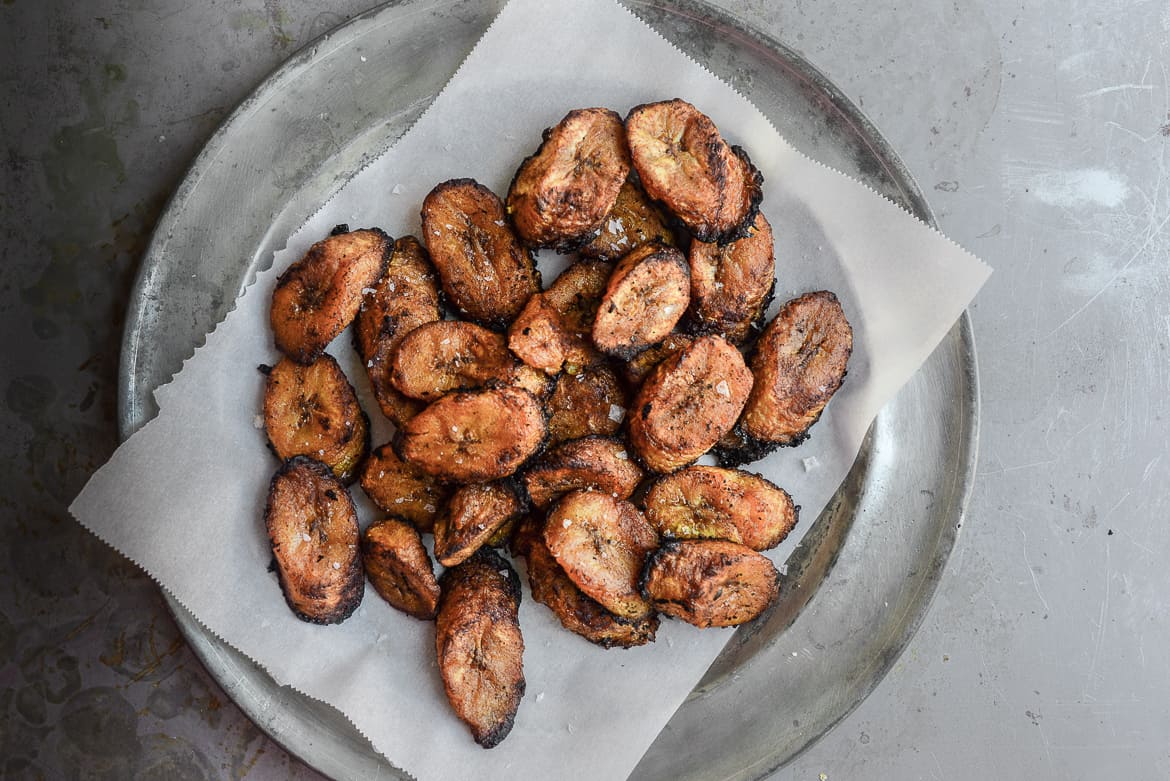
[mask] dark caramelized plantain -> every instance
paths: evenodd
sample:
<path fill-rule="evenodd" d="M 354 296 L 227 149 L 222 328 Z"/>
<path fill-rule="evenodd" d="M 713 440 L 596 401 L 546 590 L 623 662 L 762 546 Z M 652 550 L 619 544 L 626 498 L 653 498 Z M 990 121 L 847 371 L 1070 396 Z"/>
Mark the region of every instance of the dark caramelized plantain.
<path fill-rule="evenodd" d="M 532 296 L 525 307 L 508 330 L 508 348 L 528 366 L 553 375 L 557 374 L 566 364 L 577 367 L 593 362 L 596 354 L 586 339 L 571 330 L 560 313 L 549 304 L 545 294 L 538 293 Z"/>
<path fill-rule="evenodd" d="M 265 511 L 265 524 L 279 581 L 287 603 L 297 617 L 308 622 L 320 624 L 338 623 L 349 617 L 360 604 L 364 588 L 364 578 L 359 549 L 359 527 L 355 508 L 345 488 L 325 464 L 304 456 L 295 456 L 282 464 L 271 481 Z"/>
<path fill-rule="evenodd" d="M 582 260 L 575 263 L 564 270 L 543 294 L 547 303 L 560 315 L 565 325 L 570 331 L 587 339 L 591 337 L 596 311 L 613 269 L 612 265 L 599 261 Z"/>
<path fill-rule="evenodd" d="M 448 394 L 433 403 L 409 421 L 399 432 L 395 440 L 395 449 L 402 458 L 430 475 L 452 482 L 487 482 L 509 476 L 544 445 L 548 431 L 543 409 L 532 394 L 518 388 L 503 387 L 486 390 Z"/>
<path fill-rule="evenodd" d="M 676 333 L 671 333 L 660 343 L 651 347 L 628 360 L 624 365 L 624 377 L 629 384 L 634 387 L 640 386 L 649 375 L 659 364 L 679 351 L 693 343 L 695 337 L 686 334 Z"/>
<path fill-rule="evenodd" d="M 521 238 L 531 247 L 551 247 L 563 252 L 571 251 L 595 236 L 615 204 L 620 188 L 630 172 L 629 152 L 621 116 L 604 107 L 572 110 L 555 126 L 544 131 L 542 144 L 534 155 L 523 161 L 514 178 L 507 196 L 507 209 Z"/>
<path fill-rule="evenodd" d="M 469 559 L 445 572 L 440 580 L 441 594 L 436 622 L 436 648 L 438 665 L 448 699 L 458 717 L 468 725 L 476 742 L 484 748 L 493 748 L 510 733 L 525 687 L 522 660 L 524 645 L 519 624 L 518 612 L 521 595 L 519 578 L 508 562 L 489 549 L 482 548 Z"/>
<path fill-rule="evenodd" d="M 545 545 L 538 524 L 518 529 L 517 537 L 523 533 L 525 538 L 520 544 L 524 551 L 529 582 L 533 599 L 549 607 L 565 628 L 604 648 L 628 648 L 643 645 L 654 641 L 659 621 L 655 614 L 632 620 L 619 618 L 582 592 L 567 575 Z"/>
<path fill-rule="evenodd" d="M 580 489 L 595 489 L 620 499 L 628 499 L 641 481 L 644 472 L 630 459 L 623 442 L 595 435 L 567 442 L 543 455 L 536 463 L 525 471 L 523 478 L 529 497 L 536 507 L 544 509 L 568 492 Z"/>
<path fill-rule="evenodd" d="M 825 406 L 843 382 L 852 348 L 852 330 L 835 295 L 827 290 L 803 295 L 786 303 L 758 340 L 751 362 L 755 383 L 737 429 L 748 443 L 749 456 L 760 457 L 770 446 L 795 445 L 806 439 L 808 430 L 819 418 Z M 723 457 L 730 461 L 737 455 L 727 452 Z"/>
<path fill-rule="evenodd" d="M 514 491 L 507 483 L 498 481 L 493 483 L 464 485 L 456 489 L 449 500 L 446 511 L 437 519 L 434 529 L 434 549 L 437 560 L 446 567 L 452 567 L 465 560 L 490 540 L 499 529 L 520 516 L 524 507 Z"/>
<path fill-rule="evenodd" d="M 690 286 L 688 266 L 683 255 L 676 249 L 655 243 L 641 246 L 624 256 L 614 269 L 598 307 L 592 330 L 593 344 L 602 351 L 623 359 L 627 359 L 665 339 L 688 308 Z"/>
<path fill-rule="evenodd" d="M 727 144 L 710 118 L 685 101 L 676 99 L 637 106 L 630 111 L 626 123 L 633 164 L 648 195 L 662 202 L 701 241 L 724 244 L 744 236 L 753 223 L 762 195 L 762 177 L 742 149 Z"/>
<path fill-rule="evenodd" d="M 548 404 L 550 445 L 595 434 L 609 436 L 617 432 L 626 413 L 627 397 L 622 385 L 613 371 L 603 364 L 595 364 L 579 370 L 577 374 L 562 373 L 556 380 L 556 384 Z"/>
<path fill-rule="evenodd" d="M 394 451 L 389 443 L 375 449 L 365 463 L 360 476 L 360 484 L 367 495 L 381 510 L 409 521 L 421 532 L 431 531 L 450 494 L 449 488 L 418 468 L 403 461 Z"/>
<path fill-rule="evenodd" d="M 433 570 L 433 566 L 416 528 L 407 522 L 393 518 L 386 518 L 370 525 L 363 534 L 361 548 L 365 571 L 376 592 L 395 608 L 422 620 L 435 619 L 440 592 Z"/>
<path fill-rule="evenodd" d="M 657 610 L 702 628 L 736 626 L 756 618 L 774 601 L 779 591 L 779 573 L 768 558 L 743 545 L 725 540 L 686 540 L 666 542 L 648 557 L 641 580 L 641 591 Z"/>
<path fill-rule="evenodd" d="M 596 491 L 578 490 L 567 494 L 549 510 L 543 534 L 545 544 L 569 577 L 584 593 L 618 616 L 634 620 L 648 617 L 653 610 L 638 590 L 638 579 L 646 557 L 658 544 L 658 536 L 633 504 Z"/>
<path fill-rule="evenodd" d="M 337 362 L 329 354 L 323 354 L 307 367 L 284 358 L 267 371 L 264 406 L 264 420 L 268 439 L 277 457 L 284 460 L 296 455 L 308 455 L 330 467 L 338 478 L 346 483 L 352 482 L 360 462 L 369 448 L 369 421 L 360 407 L 354 391 Z"/>
<path fill-rule="evenodd" d="M 363 229 L 349 232 L 336 233 L 312 246 L 304 257 L 293 264 L 278 278 L 271 303 L 270 320 L 277 349 L 298 363 L 309 364 L 318 358 L 326 347 L 357 315 L 365 289 L 372 287 L 382 275 L 392 250 L 392 239 L 379 229 Z"/>
<path fill-rule="evenodd" d="M 583 257 L 609 261 L 614 261 L 641 245 L 654 241 L 673 246 L 678 243 L 666 223 L 666 217 L 662 210 L 650 200 L 637 182 L 636 176 L 630 176 L 622 186 L 613 208 L 603 221 L 601 231 L 597 237 L 579 250 Z"/>
<path fill-rule="evenodd" d="M 441 319 L 440 295 L 437 278 L 426 251 L 414 236 L 405 236 L 396 240 L 385 272 L 374 287 L 366 290 L 354 329 L 355 346 L 366 368 L 374 394 L 383 412 L 397 427 L 422 409 L 422 404 L 405 396 L 390 384 L 393 353 L 403 337 L 418 326 Z"/>
<path fill-rule="evenodd" d="M 480 388 L 492 383 L 511 384 L 520 365 L 508 350 L 504 336 L 472 323 L 443 320 L 422 325 L 405 336 L 401 341 L 392 362 L 391 378 L 395 387 L 407 396 L 426 401 L 433 401 L 451 390 L 467 390 Z"/>
<path fill-rule="evenodd" d="M 694 461 L 718 442 L 735 424 L 751 390 L 753 379 L 738 350 L 718 336 L 703 336 L 661 363 L 644 382 L 633 403 L 628 430 L 630 442 L 645 466 L 656 472 L 671 472 Z"/>
<path fill-rule="evenodd" d="M 425 240 L 448 299 L 466 317 L 482 325 L 498 329 L 505 327 L 521 310 L 531 295 L 540 291 L 541 281 L 531 253 L 521 245 L 506 218 L 503 205 L 495 194 L 472 179 L 453 179 L 438 185 L 425 198 L 421 214 Z"/>
<path fill-rule="evenodd" d="M 645 516 L 662 536 L 683 539 L 706 538 L 723 539 L 742 544 L 757 551 L 769 549 L 780 543 L 797 523 L 797 509 L 788 493 L 762 477 L 742 471 L 708 466 L 691 466 L 657 480 L 646 493 L 643 502 Z"/>
<path fill-rule="evenodd" d="M 761 212 L 748 235 L 724 246 L 696 241 L 692 243 L 689 256 L 691 288 L 690 326 L 694 332 L 719 334 L 734 344 L 742 344 L 761 324 L 775 284 L 775 267 L 772 229 Z"/>

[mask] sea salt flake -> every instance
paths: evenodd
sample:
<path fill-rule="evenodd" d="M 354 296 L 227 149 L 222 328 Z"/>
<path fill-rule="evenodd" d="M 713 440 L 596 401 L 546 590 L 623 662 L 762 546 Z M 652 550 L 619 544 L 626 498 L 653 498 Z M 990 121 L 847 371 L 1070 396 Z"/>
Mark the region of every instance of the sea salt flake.
<path fill-rule="evenodd" d="M 363 295 L 369 295 L 375 293 L 376 289 L 372 287 L 366 287 L 361 290 Z"/>
<path fill-rule="evenodd" d="M 674 305 L 668 304 L 663 307 L 662 311 L 664 316 L 668 316 L 672 314 L 675 308 Z"/>
<path fill-rule="evenodd" d="M 545 691 L 542 691 L 537 694 L 535 698 L 536 702 L 538 702 L 542 701 L 545 695 Z"/>
<path fill-rule="evenodd" d="M 339 562 L 333 562 L 332 567 L 333 569 L 338 570 L 339 570 L 341 566 Z"/>
<path fill-rule="evenodd" d="M 388 283 L 388 290 L 391 292 L 395 292 L 396 288 L 396 284 L 392 281 Z"/>
<path fill-rule="evenodd" d="M 424 505 L 424 510 L 428 512 L 434 512 L 437 508 L 432 504 L 427 503 L 429 504 Z"/>
<path fill-rule="evenodd" d="M 306 533 L 302 533 L 301 538 L 302 536 L 302 540 L 306 542 L 310 542 L 312 538 L 310 534 Z"/>
<path fill-rule="evenodd" d="M 617 452 L 616 457 L 622 460 L 628 460 L 628 454 L 626 450 L 622 450 Z"/>
<path fill-rule="evenodd" d="M 721 380 L 715 387 L 716 392 L 722 396 L 730 399 L 730 390 L 728 384 L 725 380 Z"/>
<path fill-rule="evenodd" d="M 568 528 L 572 525 L 572 520 L 567 518 L 563 520 L 563 527 L 567 529 Z"/>
<path fill-rule="evenodd" d="M 261 414 L 256 414 L 253 419 L 253 426 L 258 429 L 264 428 L 265 424 L 264 418 Z"/>
<path fill-rule="evenodd" d="M 810 456 L 802 459 L 802 464 L 804 471 L 808 472 L 811 471 L 819 466 L 819 460 L 814 456 Z"/>
<path fill-rule="evenodd" d="M 393 195 L 394 194 L 401 194 L 403 191 L 402 184 L 395 184 L 391 191 Z"/>
<path fill-rule="evenodd" d="M 625 408 L 615 404 L 611 404 L 609 408 L 608 416 L 611 421 L 620 422 L 624 417 L 626 411 Z"/>

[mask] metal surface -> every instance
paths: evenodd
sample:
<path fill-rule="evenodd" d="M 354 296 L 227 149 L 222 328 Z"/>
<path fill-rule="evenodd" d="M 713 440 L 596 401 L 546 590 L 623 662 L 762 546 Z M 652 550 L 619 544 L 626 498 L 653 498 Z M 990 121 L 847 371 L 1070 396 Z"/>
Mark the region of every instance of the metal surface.
<path fill-rule="evenodd" d="M 639 778 L 760 777 L 792 757 L 850 711 L 881 679 L 918 626 L 953 545 L 974 470 L 978 393 L 969 321 L 964 317 L 920 372 L 879 417 L 848 482 L 789 563 L 791 588 L 767 622 L 750 633 L 740 632 L 655 743 L 634 775 Z M 122 354 L 120 423 L 125 437 L 153 414 L 150 390 L 166 381 L 285 237 L 365 160 L 390 144 L 426 106 L 490 22 L 498 4 L 415 2 L 375 10 L 332 32 L 295 57 L 255 92 L 212 137 L 160 219 L 131 299 Z M 841 93 L 794 52 L 715 8 L 696 2 L 632 3 L 633 8 L 672 41 L 744 92 L 799 149 L 856 177 L 929 220 L 928 208 L 908 174 L 875 130 Z M 262 671 L 206 633 L 189 615 L 172 603 L 181 629 L 208 669 L 259 726 L 320 771 L 338 777 L 369 775 L 387 767 L 339 713 L 275 686 Z M 339 62 L 357 55 L 371 60 L 376 78 L 356 85 Z"/>

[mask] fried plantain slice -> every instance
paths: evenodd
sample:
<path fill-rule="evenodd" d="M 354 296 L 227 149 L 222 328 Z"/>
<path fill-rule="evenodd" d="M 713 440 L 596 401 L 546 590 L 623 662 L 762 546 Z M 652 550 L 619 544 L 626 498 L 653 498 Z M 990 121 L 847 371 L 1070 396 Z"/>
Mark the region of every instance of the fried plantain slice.
<path fill-rule="evenodd" d="M 631 175 L 622 186 L 613 208 L 603 221 L 601 232 L 589 243 L 580 248 L 580 253 L 583 257 L 609 261 L 615 261 L 639 246 L 654 241 L 671 246 L 677 246 L 677 239 L 667 225 L 666 216 L 658 206 L 651 201 L 638 183 L 636 175 Z"/>
<path fill-rule="evenodd" d="M 736 626 L 756 618 L 775 600 L 779 591 L 779 573 L 767 557 L 743 545 L 725 540 L 685 540 L 666 542 L 648 557 L 640 582 L 642 592 L 657 610 L 702 628 Z"/>
<path fill-rule="evenodd" d="M 760 337 L 751 360 L 755 383 L 737 428 L 749 445 L 739 456 L 758 457 L 772 447 L 797 445 L 807 437 L 809 428 L 817 421 L 829 400 L 842 384 L 852 350 L 852 330 L 836 296 L 829 291 L 818 291 L 803 295 L 786 303 Z M 733 451 L 723 454 L 730 461 L 738 456 Z"/>
<path fill-rule="evenodd" d="M 569 252 L 593 238 L 614 206 L 620 190 L 630 171 L 630 161 L 624 126 L 620 115 L 604 107 L 572 110 L 555 126 L 544 131 L 542 143 L 535 154 L 523 161 L 513 179 L 506 199 L 507 209 L 521 238 L 531 247 L 551 247 L 561 252 Z"/>
<path fill-rule="evenodd" d="M 450 489 L 420 469 L 403 461 L 395 452 L 390 444 L 384 444 L 373 451 L 365 463 L 360 476 L 360 485 L 376 506 L 385 512 L 409 521 L 421 532 L 431 531 L 450 494 Z"/>
<path fill-rule="evenodd" d="M 753 378 L 738 350 L 719 336 L 703 336 L 661 363 L 645 381 L 634 400 L 628 428 L 630 443 L 646 467 L 656 472 L 670 472 L 695 460 L 719 441 L 735 424 L 752 388 Z"/>
<path fill-rule="evenodd" d="M 656 481 L 646 493 L 643 502 L 645 516 L 661 535 L 680 539 L 709 538 L 730 540 L 758 551 L 773 548 L 782 541 L 796 524 L 798 509 L 787 492 L 760 476 L 739 470 L 707 466 L 690 466 Z"/>
<path fill-rule="evenodd" d="M 634 387 L 640 386 L 649 375 L 660 363 L 694 342 L 695 337 L 690 335 L 678 333 L 670 333 L 662 342 L 647 349 L 625 362 L 622 370 L 627 383 Z"/>
<path fill-rule="evenodd" d="M 557 377 L 555 386 L 547 405 L 549 413 L 549 437 L 551 445 L 595 434 L 609 437 L 619 430 L 628 403 L 626 394 L 615 373 L 605 364 L 595 364 L 581 369 L 574 375 L 563 373 Z"/>
<path fill-rule="evenodd" d="M 583 260 L 575 263 L 564 270 L 543 294 L 547 303 L 560 315 L 567 328 L 572 332 L 590 339 L 597 309 L 613 269 L 611 264 L 599 261 Z"/>
<path fill-rule="evenodd" d="M 445 572 L 440 579 L 441 594 L 436 622 L 436 648 L 438 665 L 448 699 L 458 717 L 468 725 L 475 741 L 484 748 L 493 748 L 510 733 L 525 687 L 522 660 L 524 645 L 517 614 L 521 597 L 519 578 L 510 564 L 490 549 L 482 548 L 469 559 Z"/>
<path fill-rule="evenodd" d="M 763 178 L 742 149 L 727 144 L 710 118 L 685 101 L 676 99 L 635 106 L 627 115 L 626 124 L 632 162 L 648 195 L 662 202 L 700 241 L 724 244 L 744 236 L 753 223 L 762 195 Z"/>
<path fill-rule="evenodd" d="M 568 492 L 580 489 L 595 489 L 620 499 L 628 499 L 642 480 L 643 472 L 630 458 L 623 443 L 617 440 L 598 436 L 590 436 L 567 442 L 548 452 L 524 472 L 523 479 L 530 499 L 535 506 L 544 509 Z"/>
<path fill-rule="evenodd" d="M 405 236 L 396 240 L 385 272 L 374 287 L 366 289 L 355 324 L 354 335 L 355 346 L 366 368 L 376 400 L 386 417 L 398 427 L 422 409 L 423 405 L 405 396 L 390 384 L 393 353 L 403 337 L 418 326 L 442 319 L 438 281 L 425 249 L 414 236 Z"/>
<path fill-rule="evenodd" d="M 634 505 L 597 491 L 579 490 L 568 493 L 549 510 L 543 534 L 545 544 L 569 577 L 580 590 L 617 616 L 634 620 L 648 617 L 653 611 L 638 589 L 638 578 L 646 557 L 658 544 L 657 534 Z"/>
<path fill-rule="evenodd" d="M 531 297 L 525 307 L 508 329 L 508 348 L 528 366 L 553 375 L 559 373 L 566 364 L 579 367 L 595 360 L 595 352 L 585 338 L 572 331 L 558 311 L 549 304 L 545 294 L 538 293 Z"/>
<path fill-rule="evenodd" d="M 463 316 L 489 328 L 502 329 L 516 317 L 532 294 L 541 291 L 541 280 L 531 253 L 522 246 L 507 221 L 503 205 L 495 194 L 472 179 L 454 179 L 439 184 L 425 198 L 421 213 L 424 236 L 447 297 Z"/>
<path fill-rule="evenodd" d="M 392 606 L 414 617 L 424 620 L 433 620 L 437 612 L 440 590 L 433 571 L 433 566 L 416 528 L 408 522 L 394 518 L 387 518 L 370 524 L 362 536 L 361 550 L 365 571 L 376 592 Z"/>
<path fill-rule="evenodd" d="M 278 278 L 271 302 L 270 321 L 276 346 L 281 352 L 298 363 L 309 364 L 318 358 L 327 346 L 357 315 L 365 289 L 372 287 L 383 274 L 392 250 L 392 239 L 378 228 L 336 233 L 313 245 L 304 257 L 292 264 Z"/>
<path fill-rule="evenodd" d="M 517 514 L 512 516 L 491 535 L 484 543 L 485 546 L 496 548 L 507 548 L 511 541 L 521 515 Z"/>
<path fill-rule="evenodd" d="M 775 285 L 775 267 L 772 229 L 763 214 L 758 213 L 753 226 L 746 236 L 724 246 L 696 241 L 692 242 L 689 255 L 691 290 L 691 305 L 688 313 L 691 330 L 699 334 L 719 334 L 734 344 L 742 344 L 754 331 L 759 329 Z"/>
<path fill-rule="evenodd" d="M 525 508 L 513 488 L 505 482 L 497 481 L 492 483 L 465 485 L 456 489 L 449 500 L 446 511 L 437 519 L 434 529 L 434 545 L 435 555 L 439 562 L 447 567 L 452 567 L 465 560 L 491 539 L 498 530 L 521 515 Z"/>
<path fill-rule="evenodd" d="M 264 423 L 269 442 L 278 458 L 284 460 L 296 455 L 308 455 L 330 467 L 338 478 L 347 484 L 353 481 L 359 464 L 369 448 L 369 421 L 359 405 L 355 392 L 334 357 L 323 353 L 317 360 L 308 365 L 297 364 L 286 357 L 267 370 L 264 405 Z"/>
<path fill-rule="evenodd" d="M 360 604 L 364 589 L 364 576 L 358 547 L 359 531 L 357 515 L 349 494 L 327 465 L 305 456 L 295 456 L 283 462 L 271 481 L 265 509 L 265 523 L 278 579 L 287 603 L 297 617 L 307 622 L 319 624 L 339 623 L 349 617 Z"/>
<path fill-rule="evenodd" d="M 617 265 L 607 284 L 606 290 L 600 302 L 592 329 L 592 341 L 598 349 L 622 359 L 628 359 L 665 338 L 688 308 L 690 286 L 688 266 L 684 257 L 677 249 L 654 243 L 644 245 L 627 254 Z"/>
<path fill-rule="evenodd" d="M 485 390 L 449 394 L 434 402 L 408 422 L 395 437 L 395 450 L 405 460 L 430 475 L 452 482 L 489 482 L 511 475 L 544 445 L 549 431 L 542 407 L 532 394 L 519 388 L 501 387 Z"/>
<path fill-rule="evenodd" d="M 407 396 L 426 401 L 432 401 L 452 390 L 471 390 L 493 383 L 511 384 L 520 364 L 508 350 L 504 336 L 472 323 L 457 321 L 441 320 L 421 325 L 402 339 L 392 361 L 391 378 L 395 387 Z"/>

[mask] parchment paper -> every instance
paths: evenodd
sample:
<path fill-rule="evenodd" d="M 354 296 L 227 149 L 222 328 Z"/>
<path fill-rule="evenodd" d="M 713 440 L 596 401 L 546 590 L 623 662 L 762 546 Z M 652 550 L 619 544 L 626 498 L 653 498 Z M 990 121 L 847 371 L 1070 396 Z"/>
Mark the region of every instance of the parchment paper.
<path fill-rule="evenodd" d="M 341 626 L 315 627 L 293 618 L 271 573 L 261 514 L 268 483 L 277 466 L 259 426 L 263 378 L 252 367 L 277 360 L 266 321 L 274 277 L 337 223 L 381 227 L 395 236 L 418 232 L 421 200 L 436 183 L 454 177 L 474 177 L 502 196 L 519 161 L 536 149 L 541 132 L 573 108 L 598 105 L 624 112 L 637 103 L 679 96 L 711 115 L 729 141 L 745 146 L 765 177 L 763 210 L 776 229 L 778 268 L 777 301 L 814 288 L 835 290 L 855 328 L 855 348 L 846 383 L 803 446 L 778 452 L 752 467 L 789 490 L 803 509 L 799 529 L 771 556 L 782 564 L 845 476 L 872 419 L 936 346 L 991 272 L 985 265 L 870 190 L 796 153 L 752 105 L 611 0 L 512 0 L 428 112 L 394 147 L 356 177 L 294 236 L 172 382 L 157 391 L 160 414 L 121 446 L 70 507 L 81 522 L 140 565 L 212 631 L 258 662 L 277 680 L 341 709 L 389 760 L 420 779 L 624 778 L 730 637 L 730 630 L 702 630 L 664 620 L 656 644 L 636 649 L 604 651 L 561 629 L 549 611 L 525 594 L 521 609 L 527 690 L 510 737 L 490 752 L 476 746 L 445 700 L 434 659 L 433 626 L 394 612 L 369 588 L 360 609 Z M 375 422 L 375 446 L 389 437 L 346 333 L 332 345 Z M 547 253 L 539 261 L 548 282 L 565 262 Z M 365 524 L 374 518 L 355 486 Z"/>

